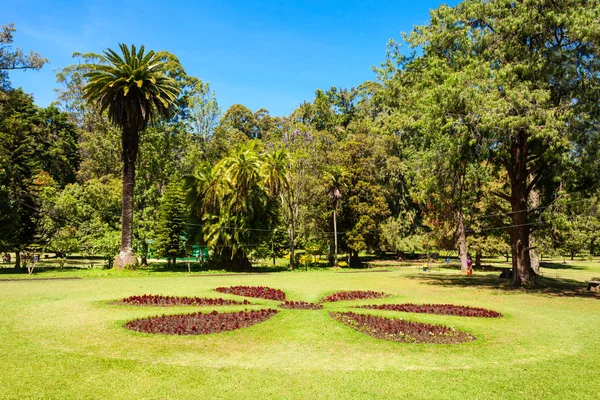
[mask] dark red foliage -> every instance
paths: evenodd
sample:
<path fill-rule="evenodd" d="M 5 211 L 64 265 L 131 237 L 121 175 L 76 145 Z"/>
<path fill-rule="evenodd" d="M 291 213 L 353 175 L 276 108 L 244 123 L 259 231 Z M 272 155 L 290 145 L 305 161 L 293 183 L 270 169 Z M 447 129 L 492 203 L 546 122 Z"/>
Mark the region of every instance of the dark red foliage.
<path fill-rule="evenodd" d="M 280 290 L 267 287 L 259 286 L 234 286 L 230 287 L 219 287 L 214 290 L 223 293 L 233 294 L 241 296 L 259 298 L 267 299 L 272 300 L 284 301 L 286 296 L 284 292 Z"/>
<path fill-rule="evenodd" d="M 383 292 L 367 291 L 346 291 L 342 292 L 337 292 L 329 295 L 321 299 L 320 302 L 333 302 L 351 300 L 369 299 L 386 297 L 389 295 Z"/>
<path fill-rule="evenodd" d="M 402 342 L 413 343 L 460 343 L 477 339 L 468 333 L 441 325 L 436 325 L 407 321 L 400 319 L 394 319 L 350 312 L 329 313 L 332 318 L 358 331 L 380 339 Z"/>
<path fill-rule="evenodd" d="M 194 335 L 216 333 L 225 331 L 229 331 L 253 325 L 267 320 L 278 312 L 274 309 L 264 309 L 256 311 L 255 310 L 229 313 L 220 313 L 213 311 L 210 313 L 196 313 L 181 315 L 160 316 L 152 317 L 130 321 L 123 326 L 128 329 L 140 332 L 179 335 Z"/>
<path fill-rule="evenodd" d="M 503 316 L 502 314 L 495 311 L 482 308 L 478 308 L 466 306 L 461 306 L 449 304 L 424 304 L 420 305 L 409 303 L 403 304 L 393 304 L 367 305 L 356 307 L 359 308 L 397 311 L 404 312 L 436 314 L 458 316 L 490 318 L 498 318 Z"/>
<path fill-rule="evenodd" d="M 323 305 L 319 304 L 306 302 L 302 301 L 284 301 L 286 302 L 279 305 L 280 308 L 289 309 L 296 309 L 313 310 L 322 309 Z"/>
<path fill-rule="evenodd" d="M 250 304 L 246 299 L 242 302 L 234 300 L 227 300 L 219 298 L 180 297 L 156 295 L 149 295 L 145 294 L 140 296 L 132 296 L 118 301 L 117 304 L 136 305 L 165 306 L 187 305 L 198 306 L 212 306 L 235 305 L 245 305 Z"/>

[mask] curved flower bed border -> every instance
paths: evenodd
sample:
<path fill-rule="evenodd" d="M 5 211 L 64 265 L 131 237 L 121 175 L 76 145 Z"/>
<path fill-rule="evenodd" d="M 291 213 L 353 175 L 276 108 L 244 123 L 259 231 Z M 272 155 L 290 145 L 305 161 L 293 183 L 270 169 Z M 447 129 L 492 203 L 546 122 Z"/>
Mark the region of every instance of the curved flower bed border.
<path fill-rule="evenodd" d="M 251 303 L 247 300 L 239 301 L 233 300 L 229 300 L 218 298 L 183 297 L 156 295 L 145 295 L 131 296 L 115 302 L 115 304 L 142 306 L 175 306 L 179 305 L 202 306 L 213 306 L 236 305 L 247 305 Z"/>
<path fill-rule="evenodd" d="M 323 309 L 323 305 L 315 303 L 311 303 L 302 301 L 286 301 L 286 302 L 279 305 L 280 308 L 289 309 L 295 309 L 314 310 Z"/>
<path fill-rule="evenodd" d="M 382 317 L 350 312 L 328 313 L 332 318 L 358 331 L 379 339 L 401 342 L 412 343 L 436 343 L 453 344 L 466 342 L 476 340 L 476 337 L 466 332 L 461 331 L 441 325 L 436 325 Z"/>
<path fill-rule="evenodd" d="M 254 310 L 229 313 L 220 313 L 213 311 L 210 313 L 196 313 L 180 315 L 166 315 L 134 320 L 126 323 L 124 327 L 131 330 L 140 332 L 158 334 L 181 335 L 195 335 L 215 333 L 234 330 L 254 325 L 267 320 L 276 314 L 278 310 L 270 309 Z"/>
<path fill-rule="evenodd" d="M 285 293 L 279 289 L 275 289 L 267 287 L 259 286 L 233 286 L 229 287 L 219 287 L 214 290 L 222 293 L 233 294 L 241 296 L 257 298 L 261 298 L 265 299 L 272 300 L 284 301 L 286 297 Z"/>
<path fill-rule="evenodd" d="M 344 291 L 333 293 L 321 299 L 320 302 L 332 302 L 352 300 L 370 299 L 388 297 L 389 295 L 383 292 L 377 292 L 368 290 L 370 291 Z"/>
<path fill-rule="evenodd" d="M 499 318 L 504 316 L 502 314 L 492 310 L 467 306 L 463 306 L 448 304 L 424 304 L 420 305 L 409 303 L 403 304 L 392 304 L 370 305 L 357 306 L 353 308 L 387 310 L 405 312 L 433 314 L 459 316 L 489 318 Z"/>

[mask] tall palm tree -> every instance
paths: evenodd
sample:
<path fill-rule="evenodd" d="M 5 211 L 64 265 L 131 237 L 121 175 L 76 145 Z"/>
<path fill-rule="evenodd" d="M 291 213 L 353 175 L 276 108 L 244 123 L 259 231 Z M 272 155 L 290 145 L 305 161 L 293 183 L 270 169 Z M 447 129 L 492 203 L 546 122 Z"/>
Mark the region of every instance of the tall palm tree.
<path fill-rule="evenodd" d="M 336 216 L 340 201 L 342 197 L 342 190 L 345 185 L 344 181 L 346 174 L 345 170 L 339 166 L 332 166 L 324 171 L 324 176 L 326 184 L 326 191 L 329 198 L 333 203 L 334 246 L 334 264 L 336 267 L 338 263 L 337 256 L 338 249 L 337 232 L 337 225 Z"/>
<path fill-rule="evenodd" d="M 137 261 L 132 249 L 135 170 L 140 134 L 159 116 L 169 117 L 174 111 L 174 105 L 179 93 L 174 81 L 166 75 L 161 56 L 153 51 L 145 52 L 144 45 L 137 52 L 135 46 L 131 45 L 131 51 L 125 44 L 119 44 L 122 56 L 109 48 L 104 52 L 106 63 L 90 65 L 90 72 L 84 76 L 89 80 L 84 89 L 84 98 L 97 107 L 100 113 L 106 111 L 110 121 L 122 130 L 123 189 L 122 198 L 122 222 L 120 254 L 116 257 L 114 266 L 118 268 L 135 265 Z"/>
<path fill-rule="evenodd" d="M 287 177 L 289 169 L 289 153 L 284 149 L 280 149 L 266 154 L 263 158 L 262 169 L 262 173 L 265 185 L 269 191 L 270 195 L 274 198 L 280 196 L 282 192 L 289 185 Z"/>

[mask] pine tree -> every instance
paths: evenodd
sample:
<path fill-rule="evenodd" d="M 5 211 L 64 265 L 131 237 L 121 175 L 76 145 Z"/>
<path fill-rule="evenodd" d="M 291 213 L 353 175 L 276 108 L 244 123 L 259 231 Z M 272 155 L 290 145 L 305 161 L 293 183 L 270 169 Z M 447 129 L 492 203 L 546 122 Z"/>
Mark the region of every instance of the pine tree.
<path fill-rule="evenodd" d="M 170 183 L 165 189 L 159 212 L 159 218 L 156 231 L 157 247 L 157 252 L 160 257 L 167 257 L 169 265 L 173 262 L 174 266 L 176 262 L 176 258 L 185 256 L 185 238 L 186 218 L 188 214 L 185 193 L 183 186 L 179 183 Z"/>

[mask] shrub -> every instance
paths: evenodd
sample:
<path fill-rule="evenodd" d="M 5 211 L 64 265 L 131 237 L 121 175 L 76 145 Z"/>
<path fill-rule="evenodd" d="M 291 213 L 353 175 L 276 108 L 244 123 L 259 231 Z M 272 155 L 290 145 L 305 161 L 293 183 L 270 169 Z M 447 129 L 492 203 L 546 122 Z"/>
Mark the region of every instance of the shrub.
<path fill-rule="evenodd" d="M 388 310 L 404 312 L 421 313 L 446 315 L 474 317 L 491 318 L 497 318 L 502 317 L 502 314 L 495 311 L 482 308 L 478 308 L 466 306 L 461 306 L 449 304 L 426 304 L 420 305 L 409 303 L 403 304 L 392 304 L 370 305 L 358 306 L 354 308 L 374 309 L 383 310 Z"/>
<path fill-rule="evenodd" d="M 181 305 L 204 306 L 243 305 L 251 304 L 246 299 L 242 302 L 234 300 L 227 300 L 219 298 L 180 297 L 156 295 L 149 295 L 145 294 L 140 296 L 130 296 L 115 303 L 120 304 L 146 306 L 172 306 Z"/>
<path fill-rule="evenodd" d="M 389 295 L 383 292 L 367 291 L 345 291 L 341 292 L 337 292 L 329 295 L 321 299 L 320 302 L 332 302 L 352 300 L 369 299 L 377 298 L 381 298 L 389 296 Z"/>
<path fill-rule="evenodd" d="M 181 315 L 160 316 L 152 317 L 130 321 L 123 326 L 128 329 L 140 332 L 176 335 L 194 335 L 216 333 L 235 330 L 253 325 L 267 320 L 277 313 L 277 310 L 271 309 L 256 310 L 227 313 L 218 313 L 216 310 L 209 313 L 196 313 Z"/>
<path fill-rule="evenodd" d="M 286 302 L 279 305 L 280 308 L 289 309 L 298 309 L 313 310 L 322 309 L 323 305 L 319 304 L 306 302 L 302 301 L 286 301 Z"/>
<path fill-rule="evenodd" d="M 272 300 L 284 301 L 286 297 L 284 292 L 280 290 L 267 287 L 259 286 L 234 286 L 230 287 L 219 287 L 214 290 L 222 293 L 233 294 L 241 296 L 257 298 L 261 298 L 265 299 Z"/>
<path fill-rule="evenodd" d="M 334 319 L 358 331 L 379 339 L 401 342 L 414 343 L 460 343 L 477 339 L 468 333 L 441 325 L 435 325 L 409 321 L 398 319 L 387 318 L 350 312 L 329 313 L 329 315 Z"/>

